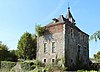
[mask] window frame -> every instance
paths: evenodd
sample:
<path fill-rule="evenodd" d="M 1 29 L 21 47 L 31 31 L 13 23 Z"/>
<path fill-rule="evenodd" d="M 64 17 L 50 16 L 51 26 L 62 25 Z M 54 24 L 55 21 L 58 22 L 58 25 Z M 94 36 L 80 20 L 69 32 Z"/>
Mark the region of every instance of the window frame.
<path fill-rule="evenodd" d="M 47 42 L 44 42 L 44 53 L 47 53 Z"/>
<path fill-rule="evenodd" d="M 55 53 L 56 51 L 56 44 L 54 40 L 52 43 L 52 53 Z M 54 43 L 54 44 L 53 45 L 53 43 Z"/>

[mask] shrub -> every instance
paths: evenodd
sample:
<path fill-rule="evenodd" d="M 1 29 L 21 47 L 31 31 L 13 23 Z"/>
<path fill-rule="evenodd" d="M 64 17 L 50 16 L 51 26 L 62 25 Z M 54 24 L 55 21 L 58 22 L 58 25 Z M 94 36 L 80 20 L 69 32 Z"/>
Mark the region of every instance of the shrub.
<path fill-rule="evenodd" d="M 98 72 L 94 70 L 86 71 L 88 70 L 86 70 L 79 70 L 76 72 Z"/>
<path fill-rule="evenodd" d="M 24 71 L 28 71 L 33 69 L 32 66 L 34 63 L 32 62 L 20 62 L 22 70 Z"/>
<path fill-rule="evenodd" d="M 1 70 L 6 69 L 4 70 L 10 71 L 11 68 L 12 70 L 12 66 L 13 68 L 16 64 L 16 62 L 3 61 L 1 61 Z"/>

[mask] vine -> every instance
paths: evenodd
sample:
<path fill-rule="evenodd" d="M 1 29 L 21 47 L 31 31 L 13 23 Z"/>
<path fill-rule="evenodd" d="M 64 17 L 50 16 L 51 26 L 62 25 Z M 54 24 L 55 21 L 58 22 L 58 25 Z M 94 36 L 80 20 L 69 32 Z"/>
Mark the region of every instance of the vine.
<path fill-rule="evenodd" d="M 40 25 L 36 25 L 35 30 L 37 34 L 39 37 L 44 35 L 45 29 L 45 27 L 43 27 Z"/>

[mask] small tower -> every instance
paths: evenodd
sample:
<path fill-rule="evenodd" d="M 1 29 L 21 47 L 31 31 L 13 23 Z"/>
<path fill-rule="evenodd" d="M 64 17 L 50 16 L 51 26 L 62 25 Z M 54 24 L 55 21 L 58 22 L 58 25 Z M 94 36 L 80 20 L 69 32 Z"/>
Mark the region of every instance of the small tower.
<path fill-rule="evenodd" d="M 66 16 L 67 19 L 72 23 L 76 22 L 75 21 L 70 11 L 70 7 L 68 5 L 68 12 Z"/>

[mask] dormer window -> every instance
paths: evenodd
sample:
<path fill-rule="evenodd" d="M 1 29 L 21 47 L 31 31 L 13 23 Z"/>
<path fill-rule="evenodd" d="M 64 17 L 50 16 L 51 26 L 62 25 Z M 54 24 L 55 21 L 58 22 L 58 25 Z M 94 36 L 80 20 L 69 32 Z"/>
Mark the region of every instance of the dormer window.
<path fill-rule="evenodd" d="M 52 19 L 54 23 L 55 23 L 59 22 L 59 20 L 55 18 L 53 19 Z"/>

